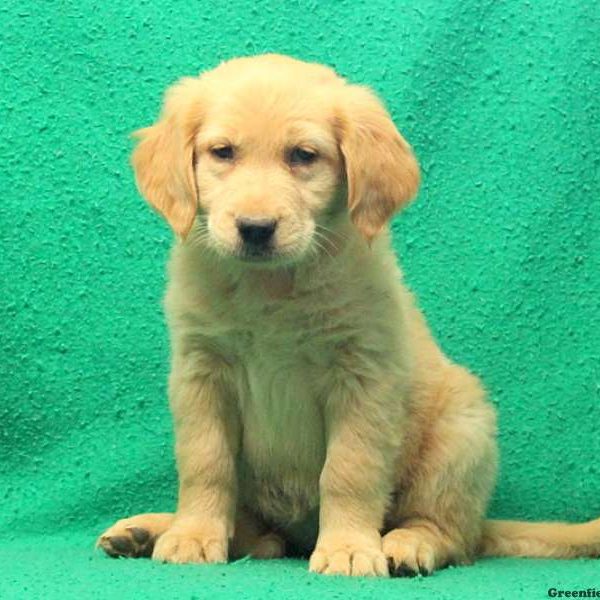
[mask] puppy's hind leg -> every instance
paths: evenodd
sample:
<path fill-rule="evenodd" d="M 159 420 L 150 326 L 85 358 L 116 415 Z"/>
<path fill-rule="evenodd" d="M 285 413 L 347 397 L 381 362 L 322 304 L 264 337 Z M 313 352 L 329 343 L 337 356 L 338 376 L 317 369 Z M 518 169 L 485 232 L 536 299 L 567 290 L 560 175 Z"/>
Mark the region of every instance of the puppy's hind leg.
<path fill-rule="evenodd" d="M 387 558 L 391 575 L 410 576 L 428 573 L 451 564 L 470 563 L 475 556 L 481 535 L 484 515 L 494 484 L 496 468 L 495 415 L 493 408 L 485 400 L 485 394 L 478 380 L 462 367 L 450 365 L 437 383 L 416 404 L 424 409 L 415 416 L 419 422 L 418 433 L 408 449 L 408 460 L 399 476 L 396 499 L 386 518 L 387 532 L 383 539 L 383 551 Z"/>
<path fill-rule="evenodd" d="M 109 556 L 117 558 L 119 557 L 136 558 L 151 556 L 157 538 L 169 528 L 173 521 L 174 513 L 146 513 L 119 520 L 98 538 L 96 546 L 102 548 Z"/>
<path fill-rule="evenodd" d="M 119 520 L 98 538 L 96 546 L 103 549 L 105 553 L 114 558 L 122 557 L 131 558 L 151 557 L 156 540 L 171 526 L 174 519 L 174 513 L 146 513 Z M 248 555 L 258 559 L 281 558 L 285 553 L 285 540 L 275 532 L 270 531 L 255 518 L 245 511 L 241 510 L 236 522 L 234 537 L 231 544 L 231 553 L 233 558 L 239 558 Z"/>

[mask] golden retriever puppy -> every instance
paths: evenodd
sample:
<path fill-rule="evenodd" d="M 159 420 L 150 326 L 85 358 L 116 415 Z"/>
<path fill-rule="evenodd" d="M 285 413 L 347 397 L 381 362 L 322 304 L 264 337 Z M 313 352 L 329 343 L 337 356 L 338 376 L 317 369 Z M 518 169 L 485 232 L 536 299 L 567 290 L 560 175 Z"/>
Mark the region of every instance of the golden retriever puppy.
<path fill-rule="evenodd" d="M 110 555 L 145 556 L 172 563 L 211 563 L 246 554 L 267 558 L 283 556 L 289 549 L 309 555 L 311 572 L 350 575 L 426 574 L 450 564 L 468 563 L 480 554 L 569 557 L 600 554 L 600 520 L 578 525 L 486 521 L 484 517 L 496 474 L 495 414 L 478 379 L 446 357 L 436 344 L 399 271 L 386 226 L 391 216 L 414 196 L 420 183 L 417 159 L 372 91 L 348 83 L 328 68 L 273 54 L 232 60 L 199 77 L 183 79 L 168 91 L 160 121 L 139 132 L 133 163 L 141 194 L 162 214 L 177 235 L 170 262 L 166 309 L 172 342 L 172 366 L 169 385 L 176 440 L 179 487 L 177 513 L 140 515 L 119 521 L 99 538 L 99 543 Z"/>

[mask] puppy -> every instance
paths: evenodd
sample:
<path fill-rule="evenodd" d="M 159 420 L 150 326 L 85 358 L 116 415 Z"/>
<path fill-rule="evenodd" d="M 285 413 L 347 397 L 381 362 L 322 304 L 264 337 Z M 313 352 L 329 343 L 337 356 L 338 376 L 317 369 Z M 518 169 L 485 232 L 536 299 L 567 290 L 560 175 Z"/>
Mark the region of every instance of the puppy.
<path fill-rule="evenodd" d="M 172 358 L 169 393 L 175 428 L 179 489 L 177 513 L 140 515 L 119 521 L 101 536 L 98 544 L 113 556 L 148 556 L 171 563 L 213 563 L 248 554 L 268 559 L 293 551 L 310 555 L 309 569 L 316 573 L 378 576 L 426 574 L 450 564 L 465 564 L 482 555 L 557 557 L 594 556 L 600 554 L 600 519 L 584 524 L 534 524 L 484 520 L 496 473 L 495 414 L 479 381 L 464 368 L 451 362 L 437 346 L 399 271 L 386 226 L 391 216 L 415 195 L 420 181 L 417 159 L 372 91 L 350 84 L 328 68 L 276 55 L 231 60 L 199 77 L 183 79 L 167 92 L 162 116 L 156 124 L 139 132 L 133 163 L 140 192 L 178 234 L 171 256 L 165 307 L 171 334 Z"/>

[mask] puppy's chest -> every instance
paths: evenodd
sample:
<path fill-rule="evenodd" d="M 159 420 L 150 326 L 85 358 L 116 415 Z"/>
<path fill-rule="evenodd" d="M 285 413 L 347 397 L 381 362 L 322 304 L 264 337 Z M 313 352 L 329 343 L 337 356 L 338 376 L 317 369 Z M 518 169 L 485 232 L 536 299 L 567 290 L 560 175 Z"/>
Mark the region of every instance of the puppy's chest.
<path fill-rule="evenodd" d="M 242 452 L 241 467 L 247 501 L 259 506 L 261 513 L 279 522 L 299 519 L 318 504 L 318 481 L 325 458 L 325 431 L 323 415 L 323 393 L 321 384 L 327 361 L 327 348 L 317 343 L 310 344 L 302 335 L 292 331 L 277 332 L 261 329 L 232 336 L 235 349 L 235 387 L 242 427 Z"/>
<path fill-rule="evenodd" d="M 330 370 L 336 359 L 339 345 L 353 328 L 348 326 L 348 314 L 339 310 L 336 299 L 308 295 L 277 299 L 257 295 L 236 293 L 219 304 L 212 323 L 220 328 L 218 345 L 224 352 L 232 366 L 233 384 L 242 426 L 241 455 L 241 492 L 247 502 L 258 509 L 260 513 L 278 523 L 300 520 L 318 505 L 318 482 L 325 459 L 326 436 L 323 412 Z"/>
<path fill-rule="evenodd" d="M 308 349 L 300 340 L 284 342 L 278 339 L 264 340 L 259 338 L 245 344 L 247 348 L 236 372 L 236 383 L 239 407 L 244 429 L 244 451 L 258 470 L 285 468 L 312 469 L 322 458 L 324 443 L 322 400 L 319 382 L 323 368 L 318 359 L 323 350 L 314 346 L 313 361 L 307 355 Z"/>

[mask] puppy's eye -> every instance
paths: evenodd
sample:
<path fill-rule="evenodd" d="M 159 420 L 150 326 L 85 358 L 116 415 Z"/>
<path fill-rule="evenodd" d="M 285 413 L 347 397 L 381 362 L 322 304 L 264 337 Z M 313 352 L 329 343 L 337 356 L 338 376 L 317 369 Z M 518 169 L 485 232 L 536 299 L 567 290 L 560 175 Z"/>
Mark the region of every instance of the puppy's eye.
<path fill-rule="evenodd" d="M 300 147 L 296 147 L 291 150 L 289 156 L 289 160 L 290 164 L 294 166 L 299 165 L 308 165 L 314 163 L 318 156 L 317 153 L 311 150 L 305 149 Z"/>
<path fill-rule="evenodd" d="M 210 149 L 212 156 L 220 160 L 232 160 L 234 157 L 234 150 L 233 146 L 229 145 L 225 145 L 221 146 L 216 146 Z"/>

